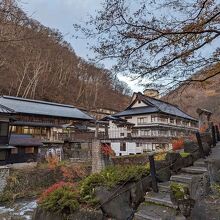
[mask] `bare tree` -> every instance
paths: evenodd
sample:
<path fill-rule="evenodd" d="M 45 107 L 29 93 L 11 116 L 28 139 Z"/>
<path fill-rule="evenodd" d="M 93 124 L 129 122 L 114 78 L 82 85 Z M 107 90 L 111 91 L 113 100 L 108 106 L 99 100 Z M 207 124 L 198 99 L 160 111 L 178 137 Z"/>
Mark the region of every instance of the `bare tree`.
<path fill-rule="evenodd" d="M 77 37 L 83 36 L 96 38 L 98 42 L 91 46 L 97 55 L 95 59 L 97 61 L 110 58 L 117 62 L 113 69 L 117 72 L 122 72 L 137 79 L 147 78 L 151 82 L 144 85 L 159 87 L 164 86 L 169 89 L 184 83 L 197 82 L 202 82 L 219 74 L 220 72 L 219 66 L 220 56 L 219 42 L 220 38 L 220 4 L 219 0 L 167 0 L 162 1 L 158 0 L 153 1 L 149 0 L 138 0 L 134 1 L 126 0 L 104 0 L 101 8 L 94 17 L 92 15 L 84 25 L 74 24 L 75 28 L 78 32 Z M 190 76 L 200 71 L 209 71 L 204 77 L 195 79 Z"/>

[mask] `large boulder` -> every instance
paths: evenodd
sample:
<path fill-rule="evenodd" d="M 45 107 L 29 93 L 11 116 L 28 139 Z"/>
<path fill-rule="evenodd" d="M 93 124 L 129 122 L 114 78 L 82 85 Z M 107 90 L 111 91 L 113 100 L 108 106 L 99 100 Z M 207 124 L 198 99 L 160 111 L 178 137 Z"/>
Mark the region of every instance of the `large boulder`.
<path fill-rule="evenodd" d="M 184 168 L 185 167 L 187 167 L 193 165 L 193 157 L 191 154 L 187 156 L 182 158 Z"/>
<path fill-rule="evenodd" d="M 66 218 L 68 220 L 83 220 L 81 219 L 86 220 L 101 220 L 105 219 L 102 211 L 100 210 L 94 210 L 84 209 L 80 209 L 80 210 L 71 215 Z"/>
<path fill-rule="evenodd" d="M 165 182 L 170 180 L 171 172 L 170 168 L 169 167 L 165 167 L 156 172 L 157 180 L 160 182 Z"/>
<path fill-rule="evenodd" d="M 207 132 L 203 133 L 200 134 L 202 142 L 204 142 L 208 144 L 210 146 L 212 146 L 212 138 L 211 133 Z"/>
<path fill-rule="evenodd" d="M 189 219 L 198 220 L 216 220 L 220 219 L 220 199 L 208 198 L 205 199 L 196 201 L 194 208 L 192 210 L 191 214 L 191 218 Z"/>
<path fill-rule="evenodd" d="M 184 152 L 188 153 L 192 153 L 198 151 L 199 149 L 197 142 L 190 140 L 185 140 L 184 143 Z"/>
<path fill-rule="evenodd" d="M 167 160 L 157 160 L 159 161 L 155 161 L 155 165 L 156 173 L 158 181 L 162 182 L 169 181 L 170 179 L 171 173 L 170 166 Z"/>
<path fill-rule="evenodd" d="M 168 161 L 164 160 L 155 160 L 155 165 L 156 171 L 158 171 L 165 167 L 168 167 L 169 165 Z"/>
<path fill-rule="evenodd" d="M 175 173 L 176 173 L 181 170 L 181 168 L 185 167 L 184 164 L 184 157 L 183 159 L 180 155 L 180 158 L 175 161 L 171 166 L 171 170 Z"/>
<path fill-rule="evenodd" d="M 56 213 L 52 213 L 45 210 L 40 207 L 38 207 L 35 211 L 32 218 L 34 220 L 65 220 L 64 216 L 60 215 Z"/>
<path fill-rule="evenodd" d="M 206 156 L 208 156 L 210 154 L 211 150 L 211 149 L 210 145 L 206 142 L 202 142 L 203 150 Z"/>
<path fill-rule="evenodd" d="M 152 182 L 151 176 L 147 176 L 143 178 L 141 179 L 143 180 L 141 180 L 144 193 L 150 190 L 151 190 Z"/>
<path fill-rule="evenodd" d="M 134 211 L 131 205 L 130 192 L 129 188 L 124 187 L 118 190 L 116 189 L 118 188 L 114 188 L 110 190 L 105 187 L 97 187 L 95 191 L 96 198 L 100 201 L 101 205 L 101 209 L 102 209 L 106 216 L 119 220 L 122 220 L 130 218 L 133 214 Z"/>
<path fill-rule="evenodd" d="M 38 207 L 35 211 L 33 215 L 33 220 L 83 220 L 103 220 L 104 218 L 103 213 L 100 209 L 98 210 L 85 209 L 81 209 L 77 211 L 73 214 L 68 216 L 66 216 L 56 213 L 49 212 L 45 210 L 40 207 Z"/>
<path fill-rule="evenodd" d="M 210 177 L 210 179 L 212 183 L 216 183 L 220 184 L 220 157 L 219 159 L 215 158 L 208 158 L 206 161 L 208 165 L 208 170 Z"/>
<path fill-rule="evenodd" d="M 179 153 L 175 152 L 169 152 L 166 154 L 166 158 L 165 159 L 169 165 L 170 166 L 171 166 L 179 159 L 181 159 L 181 157 Z"/>
<path fill-rule="evenodd" d="M 131 204 L 134 209 L 137 208 L 140 203 L 144 201 L 145 192 L 144 192 L 142 183 L 140 180 L 139 182 L 135 182 L 130 184 L 128 184 L 128 188 L 130 189 L 131 195 L 131 203 L 133 204 Z"/>

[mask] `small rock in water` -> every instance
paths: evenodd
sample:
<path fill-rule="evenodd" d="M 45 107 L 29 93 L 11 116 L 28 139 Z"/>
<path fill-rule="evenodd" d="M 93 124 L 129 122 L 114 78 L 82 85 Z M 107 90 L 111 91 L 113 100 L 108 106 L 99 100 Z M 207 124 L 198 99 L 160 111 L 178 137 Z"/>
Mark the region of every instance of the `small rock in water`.
<path fill-rule="evenodd" d="M 5 206 L 0 206 L 0 220 L 30 220 L 32 219 L 32 215 L 37 206 L 37 205 L 36 201 L 18 201 L 16 202 L 10 206 L 9 207 Z"/>

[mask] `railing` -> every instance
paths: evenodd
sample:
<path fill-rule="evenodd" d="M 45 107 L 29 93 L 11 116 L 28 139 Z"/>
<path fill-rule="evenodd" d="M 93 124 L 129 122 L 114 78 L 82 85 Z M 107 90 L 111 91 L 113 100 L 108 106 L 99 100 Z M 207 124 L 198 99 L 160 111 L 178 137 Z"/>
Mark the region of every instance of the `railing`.
<path fill-rule="evenodd" d="M 158 192 L 157 177 L 155 164 L 154 157 L 155 153 L 150 153 L 148 157 L 149 158 L 150 166 L 150 173 L 152 180 L 152 187 L 154 192 Z M 213 125 L 213 123 L 211 128 L 212 142 L 212 146 L 214 147 L 219 140 L 220 142 L 220 136 L 219 127 L 217 125 Z M 198 150 L 201 158 L 206 158 L 204 157 L 209 155 L 205 155 L 205 154 L 201 138 L 201 135 L 198 131 L 196 134 L 196 137 L 198 145 Z M 196 152 L 197 150 L 197 149 L 195 150 Z M 163 167 L 162 169 L 164 169 Z"/>

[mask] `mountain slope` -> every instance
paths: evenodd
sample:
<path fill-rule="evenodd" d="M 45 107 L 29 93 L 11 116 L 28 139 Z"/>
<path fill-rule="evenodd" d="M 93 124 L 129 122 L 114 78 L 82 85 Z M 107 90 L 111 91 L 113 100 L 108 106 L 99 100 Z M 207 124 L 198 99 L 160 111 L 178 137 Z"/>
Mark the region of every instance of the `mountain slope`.
<path fill-rule="evenodd" d="M 196 112 L 197 108 L 203 108 L 209 110 L 213 112 L 213 119 L 216 123 L 220 123 L 220 85 L 219 87 L 220 81 L 220 74 L 219 74 L 214 77 L 207 80 L 201 83 L 197 82 L 187 86 L 181 86 L 173 91 L 167 95 L 164 99 L 172 103 L 177 105 L 182 109 L 193 116 L 198 118 L 198 114 Z M 199 74 L 196 78 L 204 78 L 206 77 L 208 73 L 207 72 L 203 72 Z"/>
<path fill-rule="evenodd" d="M 0 94 L 18 96 L 28 98 L 59 102 L 71 104 L 89 109 L 93 109 L 98 107 L 116 109 L 120 110 L 126 106 L 129 98 L 130 90 L 126 84 L 119 81 L 117 77 L 107 70 L 89 63 L 76 55 L 73 49 L 68 43 L 64 41 L 63 37 L 57 30 L 53 30 L 42 25 L 38 21 L 28 18 L 24 12 L 12 1 L 4 0 L 0 2 L 0 85 Z"/>

